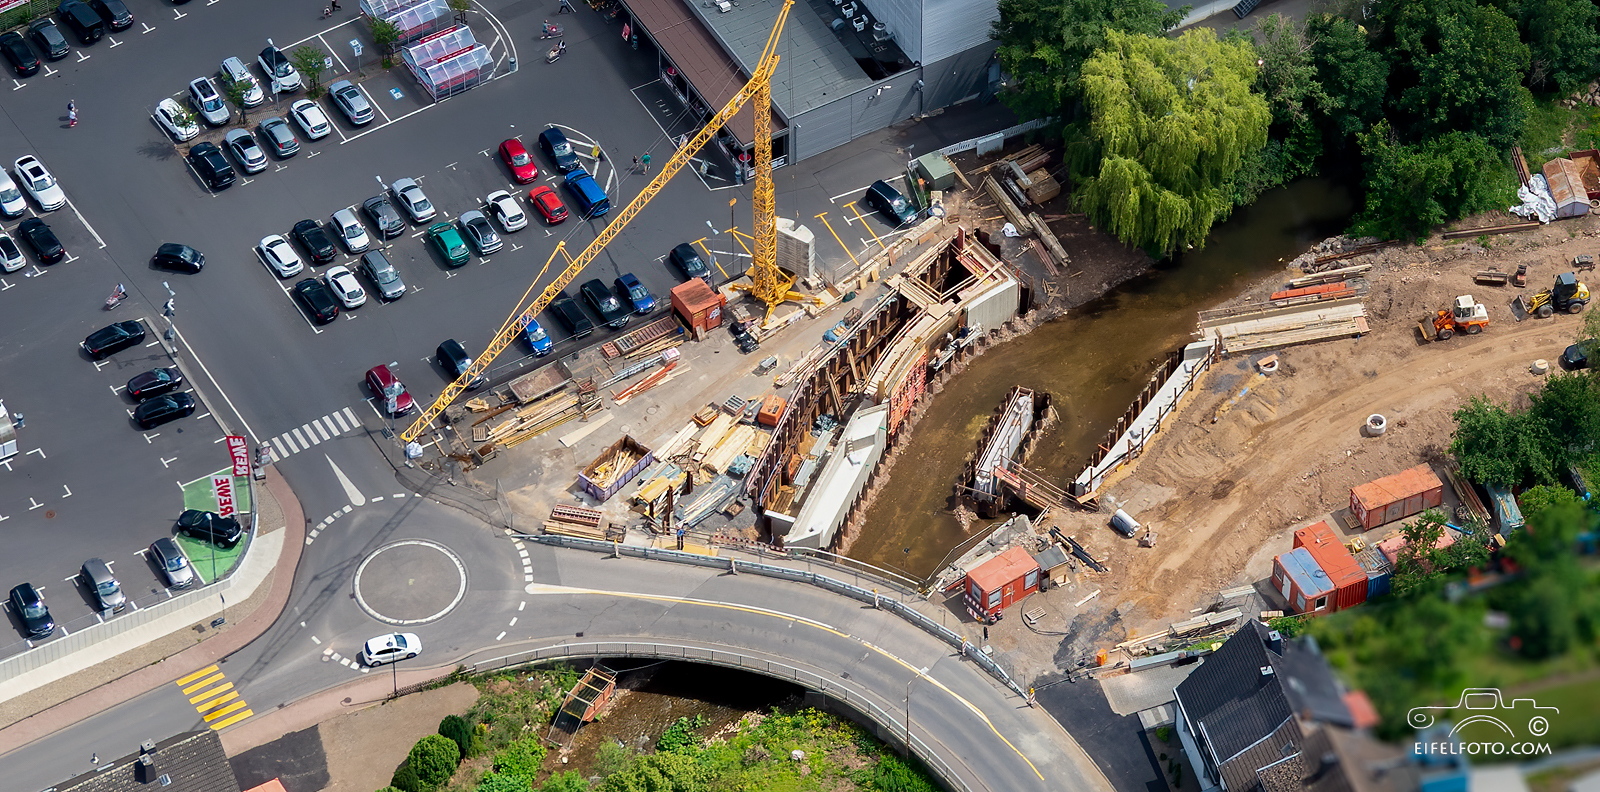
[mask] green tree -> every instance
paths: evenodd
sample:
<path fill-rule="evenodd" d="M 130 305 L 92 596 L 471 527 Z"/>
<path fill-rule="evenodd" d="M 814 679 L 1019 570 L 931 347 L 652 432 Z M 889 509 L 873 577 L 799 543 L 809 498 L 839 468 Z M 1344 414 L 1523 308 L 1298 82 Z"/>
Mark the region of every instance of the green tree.
<path fill-rule="evenodd" d="M 239 118 L 241 125 L 247 125 L 249 108 L 245 105 L 245 98 L 254 86 L 251 82 L 242 80 L 233 80 L 225 76 L 221 79 L 221 90 L 226 99 L 239 109 Z"/>
<path fill-rule="evenodd" d="M 495 754 L 493 768 L 495 772 L 524 779 L 530 784 L 536 780 L 543 762 L 547 754 L 547 747 L 537 738 L 522 738 L 513 742 L 504 749 Z"/>
<path fill-rule="evenodd" d="M 1475 5 L 1471 0 L 1395 0 L 1375 6 L 1382 33 L 1377 48 L 1390 54 L 1391 68 L 1388 115 L 1409 141 L 1430 141 L 1451 131 L 1475 133 L 1499 148 L 1511 145 L 1522 129 L 1533 101 L 1522 81 L 1530 62 L 1529 49 L 1520 39 L 1515 22 L 1495 7 Z"/>
<path fill-rule="evenodd" d="M 1499 198 L 1499 186 L 1485 176 L 1495 170 L 1502 158 L 1482 137 L 1454 131 L 1410 146 L 1399 141 L 1386 119 L 1358 137 L 1366 162 L 1364 186 L 1367 201 L 1356 225 L 1360 232 L 1391 239 L 1421 238 L 1441 223 L 1493 207 Z"/>
<path fill-rule="evenodd" d="M 1600 386 L 1593 377 L 1585 374 L 1560 374 L 1547 379 L 1539 391 L 1531 395 L 1528 420 L 1538 426 L 1543 436 L 1549 439 L 1547 447 L 1551 468 L 1538 477 L 1543 481 L 1552 483 L 1563 479 L 1569 467 L 1582 466 L 1600 446 Z"/>
<path fill-rule="evenodd" d="M 1266 98 L 1271 117 L 1266 146 L 1245 157 L 1234 182 L 1233 204 L 1240 205 L 1250 204 L 1265 190 L 1285 185 L 1297 178 L 1314 173 L 1323 143 L 1314 108 L 1321 103 L 1321 91 L 1311 57 L 1309 43 L 1299 25 L 1280 14 L 1271 14 L 1256 24 L 1257 43 L 1253 40 L 1260 64 L 1255 88 Z"/>
<path fill-rule="evenodd" d="M 1583 503 L 1572 490 L 1562 486 L 1537 485 L 1529 488 L 1517 496 L 1519 507 L 1527 521 L 1537 521 L 1545 510 L 1558 507 L 1582 507 Z"/>
<path fill-rule="evenodd" d="M 1330 146 L 1341 147 L 1382 118 L 1389 68 L 1387 61 L 1369 46 L 1368 34 L 1362 27 L 1349 19 L 1326 14 L 1315 14 L 1308 19 L 1305 34 L 1310 43 L 1310 55 L 1318 88 L 1317 111 L 1327 132 Z"/>
<path fill-rule="evenodd" d="M 448 0 L 447 5 L 455 14 L 457 21 L 462 22 L 466 22 L 466 17 L 472 6 L 472 0 Z"/>
<path fill-rule="evenodd" d="M 423 737 L 413 746 L 408 756 L 406 764 L 413 770 L 423 792 L 438 788 L 450 779 L 459 764 L 461 758 L 460 749 L 454 741 L 437 734 L 431 734 Z"/>
<path fill-rule="evenodd" d="M 1530 65 L 1527 77 L 1528 84 L 1536 89 L 1553 90 L 1565 95 L 1573 92 L 1597 75 L 1596 63 L 1600 63 L 1600 8 L 1591 0 L 1523 0 L 1513 13 L 1520 27 L 1522 40 L 1526 42 L 1530 51 Z"/>
<path fill-rule="evenodd" d="M 589 792 L 590 786 L 587 780 L 576 771 L 566 771 L 552 775 L 538 788 L 538 792 Z"/>
<path fill-rule="evenodd" d="M 656 744 L 656 750 L 661 752 L 692 753 L 699 747 L 700 741 L 693 731 L 706 725 L 704 716 L 696 715 L 693 719 L 686 717 L 679 717 L 665 729 Z"/>
<path fill-rule="evenodd" d="M 673 753 L 659 753 L 642 757 L 624 769 L 607 777 L 600 788 L 605 792 L 709 792 L 709 772 L 691 756 Z"/>
<path fill-rule="evenodd" d="M 320 75 L 327 69 L 326 60 L 328 56 L 319 48 L 309 45 L 304 45 L 295 49 L 290 55 L 290 59 L 294 66 L 304 77 L 306 82 L 308 95 L 314 97 L 320 94 L 319 83 Z"/>
<path fill-rule="evenodd" d="M 373 16 L 368 18 L 369 29 L 373 38 L 375 48 L 383 55 L 382 67 L 386 69 L 393 67 L 393 54 L 400 38 L 401 32 L 398 26 L 386 20 Z"/>
<path fill-rule="evenodd" d="M 1454 413 L 1456 428 L 1450 449 L 1451 454 L 1459 460 L 1463 474 L 1468 480 L 1506 487 L 1520 485 L 1536 470 L 1549 470 L 1550 466 L 1545 455 L 1546 443 L 1521 415 L 1512 413 L 1505 407 L 1482 396 L 1476 396 Z"/>
<path fill-rule="evenodd" d="M 396 770 L 391 779 L 391 787 L 406 792 L 427 792 L 411 765 L 407 762 L 400 765 Z"/>
<path fill-rule="evenodd" d="M 531 792 L 531 785 L 529 780 L 519 776 L 512 776 L 492 772 L 485 775 L 474 788 L 474 792 Z"/>
<path fill-rule="evenodd" d="M 1393 593 L 1400 597 L 1431 593 L 1438 578 L 1444 571 L 1441 562 L 1440 551 L 1434 546 L 1444 534 L 1446 517 L 1436 509 L 1430 509 L 1402 527 L 1401 532 L 1407 542 L 1397 551 L 1391 585 Z"/>
<path fill-rule="evenodd" d="M 1220 42 L 1208 28 L 1186 32 L 1175 40 L 1107 31 L 1107 45 L 1085 63 L 1082 78 L 1090 119 L 1089 132 L 1101 150 L 1098 172 L 1083 179 L 1075 198 L 1095 222 L 1128 244 L 1140 246 L 1156 255 L 1166 255 L 1183 248 L 1203 246 L 1210 228 L 1231 212 L 1232 182 L 1245 157 L 1264 146 L 1270 114 L 1264 100 L 1250 90 L 1257 69 L 1255 53 L 1248 44 Z"/>
<path fill-rule="evenodd" d="M 448 738 L 457 744 L 462 759 L 468 758 L 479 752 L 482 747 L 482 739 L 478 738 L 473 724 L 459 715 L 447 715 L 441 722 L 438 729 L 438 734 Z"/>

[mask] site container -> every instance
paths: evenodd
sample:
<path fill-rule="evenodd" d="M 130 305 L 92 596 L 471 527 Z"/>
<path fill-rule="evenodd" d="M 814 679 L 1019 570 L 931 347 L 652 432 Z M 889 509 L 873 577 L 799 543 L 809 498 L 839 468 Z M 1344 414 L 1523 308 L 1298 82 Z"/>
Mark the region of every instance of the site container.
<path fill-rule="evenodd" d="M 1513 493 L 1505 488 L 1485 483 L 1484 488 L 1490 498 L 1492 511 L 1498 524 L 1499 533 L 1503 536 L 1507 536 L 1524 526 L 1524 519 L 1517 501 Z"/>
<path fill-rule="evenodd" d="M 1350 509 L 1354 518 L 1366 530 L 1419 513 L 1426 509 L 1438 506 L 1442 503 L 1443 483 L 1428 465 L 1424 464 L 1353 488 L 1350 492 Z"/>
<path fill-rule="evenodd" d="M 696 340 L 703 340 L 706 332 L 722 325 L 726 298 L 723 294 L 712 289 L 701 278 L 692 278 L 686 282 L 672 289 L 670 293 L 671 303 L 675 312 L 689 325 L 691 332 Z"/>
<path fill-rule="evenodd" d="M 1392 565 L 1380 550 L 1376 548 L 1368 548 L 1354 555 L 1357 563 L 1361 566 L 1367 577 L 1367 596 L 1368 600 L 1388 594 L 1391 588 Z"/>
<path fill-rule="evenodd" d="M 1366 601 L 1369 595 L 1367 575 L 1347 548 L 1342 544 L 1338 535 L 1326 522 L 1318 522 L 1294 531 L 1294 547 L 1307 549 L 1335 588 L 1330 610 L 1336 611 L 1356 606 Z"/>
<path fill-rule="evenodd" d="M 1567 156 L 1576 165 L 1587 196 L 1591 200 L 1600 198 L 1600 151 L 1591 149 L 1571 152 Z"/>
<path fill-rule="evenodd" d="M 604 451 L 580 473 L 578 483 L 585 493 L 598 502 L 603 502 L 608 499 L 655 461 L 651 450 L 641 445 L 630 436 L 625 435 Z"/>
<path fill-rule="evenodd" d="M 970 615 L 980 621 L 991 623 L 999 618 L 1001 611 L 1038 590 L 1042 569 L 1023 547 L 1015 546 L 967 572 L 965 601 Z"/>
<path fill-rule="evenodd" d="M 1318 615 L 1332 611 L 1335 589 L 1326 573 L 1319 566 L 1308 549 L 1301 547 L 1280 555 L 1274 559 L 1272 580 L 1274 587 L 1283 597 L 1291 611 L 1301 614 Z"/>
<path fill-rule="evenodd" d="M 1556 158 L 1545 163 L 1542 170 L 1549 186 L 1552 198 L 1556 206 L 1556 217 L 1565 218 L 1586 215 L 1589 211 L 1589 199 L 1578 165 L 1568 158 Z"/>
<path fill-rule="evenodd" d="M 1399 553 L 1408 543 L 1404 535 L 1398 533 L 1381 541 L 1375 546 L 1382 554 L 1391 566 L 1396 564 Z M 1435 549 L 1444 549 L 1455 543 L 1457 537 L 1447 529 L 1434 544 Z"/>

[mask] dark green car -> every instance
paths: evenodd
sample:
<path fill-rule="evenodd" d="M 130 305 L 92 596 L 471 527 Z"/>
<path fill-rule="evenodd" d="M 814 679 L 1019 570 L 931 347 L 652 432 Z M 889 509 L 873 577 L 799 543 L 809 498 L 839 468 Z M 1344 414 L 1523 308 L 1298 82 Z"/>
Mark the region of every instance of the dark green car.
<path fill-rule="evenodd" d="M 452 223 L 439 223 L 429 227 L 426 236 L 441 256 L 445 258 L 451 267 L 459 267 L 467 262 L 469 255 L 469 250 L 461 234 Z"/>

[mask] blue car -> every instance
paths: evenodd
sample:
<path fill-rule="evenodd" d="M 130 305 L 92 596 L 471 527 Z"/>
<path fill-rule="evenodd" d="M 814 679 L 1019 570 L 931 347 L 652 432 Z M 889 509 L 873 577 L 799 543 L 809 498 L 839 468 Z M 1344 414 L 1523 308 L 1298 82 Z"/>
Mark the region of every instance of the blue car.
<path fill-rule="evenodd" d="M 632 273 L 626 273 L 614 280 L 618 290 L 626 295 L 635 313 L 641 315 L 648 314 L 656 308 L 656 300 L 653 296 Z"/>
<path fill-rule="evenodd" d="M 553 343 L 544 330 L 536 320 L 530 320 L 528 324 L 523 328 L 522 337 L 532 350 L 535 355 L 541 357 L 550 353 L 553 347 Z"/>

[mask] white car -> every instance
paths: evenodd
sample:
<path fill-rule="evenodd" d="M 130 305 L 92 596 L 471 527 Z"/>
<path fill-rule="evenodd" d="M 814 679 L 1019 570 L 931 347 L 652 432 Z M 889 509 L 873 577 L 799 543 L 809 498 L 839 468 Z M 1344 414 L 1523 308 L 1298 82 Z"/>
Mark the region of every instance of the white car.
<path fill-rule="evenodd" d="M 166 98 L 159 103 L 153 115 L 157 123 L 178 142 L 186 141 L 198 136 L 200 129 L 194 114 L 186 110 L 174 99 Z"/>
<path fill-rule="evenodd" d="M 231 118 L 231 112 L 215 85 L 208 77 L 199 77 L 189 84 L 191 102 L 204 120 L 213 127 L 227 124 Z"/>
<path fill-rule="evenodd" d="M 512 232 L 526 228 L 528 221 L 527 217 L 514 197 L 506 191 L 497 191 L 490 194 L 486 198 L 488 213 L 496 218 L 506 232 Z"/>
<path fill-rule="evenodd" d="M 25 155 L 15 161 L 14 167 L 23 187 L 32 195 L 44 211 L 54 211 L 66 205 L 66 196 L 54 178 L 38 159 L 32 155 Z"/>
<path fill-rule="evenodd" d="M 393 633 L 376 637 L 367 641 L 359 655 L 359 661 L 368 666 L 375 666 L 416 657 L 422 650 L 422 643 L 416 634 L 408 633 Z"/>
<path fill-rule="evenodd" d="M 328 136 L 333 129 L 328 118 L 321 108 L 313 101 L 306 99 L 300 99 L 291 105 L 290 114 L 298 125 L 304 132 L 308 139 L 315 140 Z"/>
<path fill-rule="evenodd" d="M 0 214 L 7 218 L 14 218 L 23 214 L 26 209 L 26 202 L 17 186 L 7 173 L 0 169 Z"/>
<path fill-rule="evenodd" d="M 271 82 L 274 93 L 281 93 L 299 91 L 303 85 L 301 76 L 280 49 L 269 45 L 258 56 L 258 64 Z"/>
<path fill-rule="evenodd" d="M 364 227 L 357 218 L 355 212 L 347 208 L 339 210 L 332 214 L 332 220 L 341 242 L 348 252 L 353 255 L 367 250 L 370 245 L 370 239 Z"/>
<path fill-rule="evenodd" d="M 431 219 L 435 216 L 436 210 L 415 180 L 408 178 L 401 178 L 393 182 L 391 189 L 400 204 L 415 223 L 421 223 Z"/>
<path fill-rule="evenodd" d="M 15 271 L 25 266 L 26 262 L 21 251 L 15 241 L 6 233 L 0 231 L 0 269 L 7 273 Z"/>
<path fill-rule="evenodd" d="M 243 103 L 246 108 L 252 108 L 264 103 L 264 93 L 259 83 L 240 58 L 236 57 L 229 57 L 221 63 L 220 71 L 223 87 L 234 82 L 242 82 L 247 86 L 242 97 Z"/>
<path fill-rule="evenodd" d="M 280 278 L 287 278 L 299 274 L 304 268 L 303 263 L 291 244 L 282 235 L 270 235 L 263 238 L 255 249 L 258 256 L 271 271 Z"/>
<path fill-rule="evenodd" d="M 324 277 L 327 284 L 345 308 L 355 308 L 364 304 L 367 298 L 356 277 L 351 271 L 343 266 L 334 266 L 327 270 Z"/>

